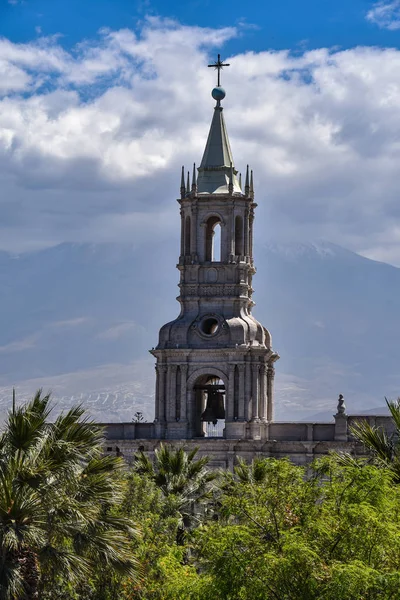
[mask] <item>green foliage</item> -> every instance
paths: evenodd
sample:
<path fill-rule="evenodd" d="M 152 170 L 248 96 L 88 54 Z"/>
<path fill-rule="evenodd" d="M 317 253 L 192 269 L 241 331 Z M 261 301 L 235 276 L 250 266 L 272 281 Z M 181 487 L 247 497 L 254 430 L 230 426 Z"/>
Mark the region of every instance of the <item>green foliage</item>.
<path fill-rule="evenodd" d="M 102 455 L 102 430 L 87 419 L 79 406 L 49 424 L 49 398 L 38 393 L 30 403 L 11 412 L 0 440 L 0 599 L 83 600 L 298 600 L 400 600 L 400 489 L 396 463 L 397 440 L 380 437 L 375 450 L 376 465 L 348 457 L 328 456 L 304 468 L 283 460 L 257 458 L 249 464 L 239 460 L 234 473 L 209 471 L 207 457 L 197 458 L 197 449 L 190 452 L 161 445 L 152 459 L 140 452 L 132 469 L 126 466 L 120 458 Z"/>
<path fill-rule="evenodd" d="M 136 533 L 127 519 L 113 516 L 109 508 L 120 499 L 120 488 L 118 484 L 118 472 L 125 466 L 121 459 L 102 456 L 102 430 L 85 417 L 82 407 L 75 407 L 49 424 L 50 398 L 39 391 L 30 402 L 12 410 L 8 416 L 0 442 L 0 598 L 6 600 L 45 597 L 59 587 L 67 590 L 96 575 L 100 567 L 134 576 L 136 571 L 128 540 Z"/>
<path fill-rule="evenodd" d="M 395 431 L 390 437 L 382 427 L 371 426 L 366 420 L 362 420 L 351 428 L 351 432 L 356 439 L 362 443 L 371 454 L 376 464 L 390 470 L 396 483 L 400 483 L 400 397 L 395 401 L 389 401 L 385 398 L 386 402 L 395 425 Z"/>

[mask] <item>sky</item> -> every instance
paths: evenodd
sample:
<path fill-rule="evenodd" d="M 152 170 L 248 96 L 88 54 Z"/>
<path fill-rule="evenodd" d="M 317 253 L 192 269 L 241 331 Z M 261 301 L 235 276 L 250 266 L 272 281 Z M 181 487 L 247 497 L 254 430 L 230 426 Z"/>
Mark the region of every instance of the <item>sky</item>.
<path fill-rule="evenodd" d="M 400 266 L 400 213 L 399 192 L 400 130 L 400 0 L 369 1 L 365 0 L 274 0 L 259 2 L 194 0 L 190 2 L 107 0 L 0 0 L 0 250 L 19 253 L 67 242 L 135 241 L 140 244 L 155 235 L 160 241 L 177 235 L 179 220 L 176 199 L 179 192 L 181 164 L 191 169 L 192 162 L 200 163 L 214 106 L 210 94 L 216 74 L 206 66 L 219 53 L 232 65 L 221 74 L 227 95 L 223 105 L 236 167 L 243 172 L 248 162 L 255 172 L 258 239 L 288 241 L 324 239 L 376 259 Z"/>

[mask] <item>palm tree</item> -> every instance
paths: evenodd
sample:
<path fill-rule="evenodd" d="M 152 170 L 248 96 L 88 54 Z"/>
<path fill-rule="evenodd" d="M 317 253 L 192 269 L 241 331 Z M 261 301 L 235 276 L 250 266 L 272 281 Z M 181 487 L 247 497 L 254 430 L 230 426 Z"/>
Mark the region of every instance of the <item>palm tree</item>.
<path fill-rule="evenodd" d="M 389 469 L 393 473 L 394 481 L 400 484 L 400 397 L 395 401 L 389 401 L 385 398 L 388 407 L 395 425 L 395 430 L 393 434 L 389 436 L 383 428 L 372 426 L 365 420 L 358 422 L 351 428 L 351 432 L 354 437 L 365 446 L 365 447 L 372 455 L 375 462 Z"/>
<path fill-rule="evenodd" d="M 214 472 L 209 471 L 207 467 L 209 460 L 207 456 L 196 459 L 198 447 L 186 453 L 183 448 L 174 448 L 161 444 L 159 448 L 155 450 L 154 462 L 142 451 L 135 456 L 135 468 L 138 473 L 148 476 L 157 486 L 161 491 L 165 499 L 165 513 L 169 516 L 177 516 L 179 521 L 176 539 L 178 545 L 182 545 L 185 536 L 185 532 L 199 522 L 203 508 L 211 500 L 213 491 L 212 483 L 218 475 Z"/>
<path fill-rule="evenodd" d="M 111 516 L 109 508 L 121 498 L 121 491 L 117 478 L 124 465 L 122 459 L 102 455 L 103 430 L 86 417 L 82 408 L 78 406 L 57 417 L 52 424 L 48 420 L 51 411 L 49 394 L 45 395 L 39 390 L 31 401 L 17 408 L 14 402 L 0 438 L 0 600 L 28 600 L 39 598 L 48 583 L 54 585 L 63 581 L 78 583 L 94 573 L 101 564 L 134 576 L 136 564 L 131 556 L 130 537 L 136 533 L 128 520 Z"/>

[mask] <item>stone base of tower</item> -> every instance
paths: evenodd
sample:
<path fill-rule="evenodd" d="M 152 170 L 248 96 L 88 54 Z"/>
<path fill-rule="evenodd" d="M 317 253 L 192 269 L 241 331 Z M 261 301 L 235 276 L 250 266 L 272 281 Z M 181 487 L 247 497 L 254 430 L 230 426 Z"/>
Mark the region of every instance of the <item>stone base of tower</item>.
<path fill-rule="evenodd" d="M 274 366 L 277 355 L 267 347 L 249 347 L 242 348 L 209 348 L 205 351 L 181 348 L 156 349 L 151 352 L 157 359 L 156 371 L 157 375 L 155 435 L 158 439 L 199 439 L 219 437 L 234 440 L 267 440 L 267 425 L 272 419 Z M 213 392 L 222 405 L 222 413 L 214 417 L 211 400 Z"/>

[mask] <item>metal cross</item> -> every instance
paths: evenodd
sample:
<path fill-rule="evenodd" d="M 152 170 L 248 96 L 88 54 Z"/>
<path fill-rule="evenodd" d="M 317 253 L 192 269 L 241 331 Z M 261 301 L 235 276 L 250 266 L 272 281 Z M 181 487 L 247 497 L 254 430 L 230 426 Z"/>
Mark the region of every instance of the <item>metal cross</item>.
<path fill-rule="evenodd" d="M 218 54 L 218 60 L 212 64 L 208 65 L 208 67 L 212 67 L 216 70 L 218 71 L 217 81 L 217 85 L 219 88 L 220 84 L 220 72 L 223 68 L 224 67 L 230 66 L 230 64 L 225 64 L 221 61 L 220 56 L 220 54 Z"/>

